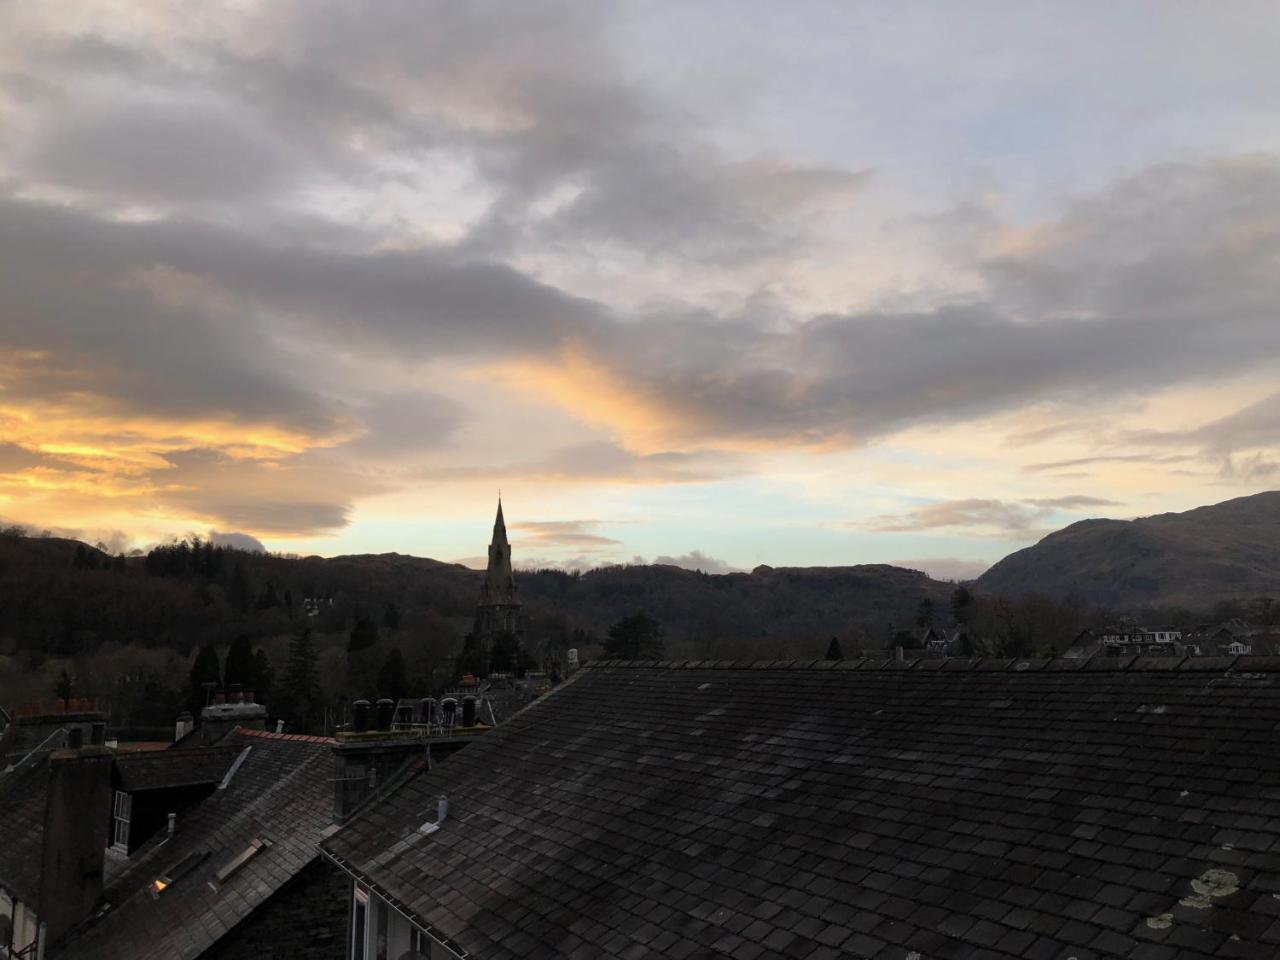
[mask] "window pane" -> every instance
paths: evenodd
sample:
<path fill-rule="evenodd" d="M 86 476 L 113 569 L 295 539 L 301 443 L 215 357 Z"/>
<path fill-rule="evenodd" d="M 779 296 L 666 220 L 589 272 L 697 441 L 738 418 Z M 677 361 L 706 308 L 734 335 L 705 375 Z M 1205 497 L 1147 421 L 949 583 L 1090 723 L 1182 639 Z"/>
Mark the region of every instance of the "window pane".
<path fill-rule="evenodd" d="M 379 900 L 377 904 L 377 925 L 376 960 L 388 960 L 388 940 L 389 908 L 385 901 Z"/>
<path fill-rule="evenodd" d="M 366 915 L 367 909 L 366 903 L 357 896 L 354 903 L 353 929 L 352 960 L 365 960 Z"/>

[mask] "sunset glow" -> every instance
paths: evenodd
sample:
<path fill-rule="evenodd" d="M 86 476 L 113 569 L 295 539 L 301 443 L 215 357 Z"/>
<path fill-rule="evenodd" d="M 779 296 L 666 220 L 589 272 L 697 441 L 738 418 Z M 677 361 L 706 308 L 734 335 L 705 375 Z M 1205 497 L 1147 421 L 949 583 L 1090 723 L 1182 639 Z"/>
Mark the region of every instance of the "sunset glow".
<path fill-rule="evenodd" d="M 1076 519 L 1176 511 L 1274 487 L 1280 474 L 1280 212 L 1279 21 L 1270 5 L 1235 4 L 1230 18 L 1195 4 L 1120 10 L 1103 4 L 935 6 L 927 19 L 892 5 L 695 4 L 548 5 L 244 3 L 215 10 L 152 2 L 82 7 L 17 3 L 0 40 L 0 520 L 129 548 L 210 530 L 250 534 L 275 551 L 327 554 L 394 551 L 469 562 L 482 552 L 496 490 L 503 489 L 516 564 L 583 566 L 664 557 L 712 568 L 894 561 L 962 577 Z"/>

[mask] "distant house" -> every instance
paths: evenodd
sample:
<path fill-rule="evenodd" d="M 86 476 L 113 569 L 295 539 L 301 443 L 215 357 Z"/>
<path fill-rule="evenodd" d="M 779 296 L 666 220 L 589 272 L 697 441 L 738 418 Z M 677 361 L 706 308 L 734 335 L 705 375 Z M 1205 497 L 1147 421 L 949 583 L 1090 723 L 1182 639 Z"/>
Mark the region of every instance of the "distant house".
<path fill-rule="evenodd" d="M 1086 629 L 1081 631 L 1064 655 L 1071 658 L 1087 657 L 1099 652 L 1109 656 L 1177 656 L 1198 655 L 1200 651 L 1197 646 L 1184 640 L 1182 631 L 1168 627 L 1150 628 L 1138 626 L 1111 627 L 1096 629 Z"/>
<path fill-rule="evenodd" d="M 349 879 L 349 960 L 392 958 L 764 958 L 893 960 L 986 958 L 1172 960 L 1279 956 L 1280 824 L 1273 807 L 1280 784 L 1280 658 L 1181 659 L 1095 656 L 1091 659 L 636 663 L 594 663 L 441 766 L 423 767 L 320 844 Z"/>
<path fill-rule="evenodd" d="M 1198 625 L 1192 636 L 1196 642 L 1215 655 L 1274 655 L 1280 652 L 1280 627 L 1250 623 L 1239 618 L 1231 618 L 1216 624 Z"/>
<path fill-rule="evenodd" d="M 948 630 L 930 625 L 923 630 L 918 647 L 931 657 L 958 657 L 969 656 L 974 653 L 974 644 L 966 629 L 962 626 L 957 626 Z"/>

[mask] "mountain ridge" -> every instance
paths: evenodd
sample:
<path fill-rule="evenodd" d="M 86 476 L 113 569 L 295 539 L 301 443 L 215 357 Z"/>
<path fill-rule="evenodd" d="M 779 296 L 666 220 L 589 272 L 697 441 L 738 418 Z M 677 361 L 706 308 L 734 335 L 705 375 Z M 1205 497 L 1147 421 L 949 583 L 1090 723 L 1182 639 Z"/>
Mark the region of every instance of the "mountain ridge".
<path fill-rule="evenodd" d="M 1126 609 L 1148 606 L 1200 606 L 1217 600 L 1255 597 L 1280 591 L 1280 491 L 1266 491 L 1180 512 L 1169 512 L 1126 520 L 1098 518 L 1083 520 L 1051 533 L 1033 545 L 1004 557 L 973 582 L 979 591 L 1014 596 L 1037 593 L 1057 598 L 1073 597 L 1097 605 Z"/>

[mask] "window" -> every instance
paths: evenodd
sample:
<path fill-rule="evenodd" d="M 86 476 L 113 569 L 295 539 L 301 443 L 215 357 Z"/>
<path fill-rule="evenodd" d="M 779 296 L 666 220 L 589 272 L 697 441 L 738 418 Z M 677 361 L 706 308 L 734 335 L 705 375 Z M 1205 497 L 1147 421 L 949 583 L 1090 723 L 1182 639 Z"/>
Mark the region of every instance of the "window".
<path fill-rule="evenodd" d="M 351 960 L 365 960 L 366 954 L 366 939 L 368 904 L 368 896 L 366 892 L 356 887 L 354 893 L 352 931 L 352 941 L 350 954 Z"/>
<path fill-rule="evenodd" d="M 132 800 L 132 795 L 125 792 L 116 790 L 114 796 L 113 821 L 113 831 L 112 836 L 113 846 L 122 852 L 128 853 Z"/>
<path fill-rule="evenodd" d="M 375 960 L 388 960 L 389 905 L 380 898 L 377 902 L 376 954 Z"/>
<path fill-rule="evenodd" d="M 409 947 L 411 952 L 415 952 L 424 956 L 430 956 L 431 942 L 425 933 L 417 927 L 410 927 Z"/>

